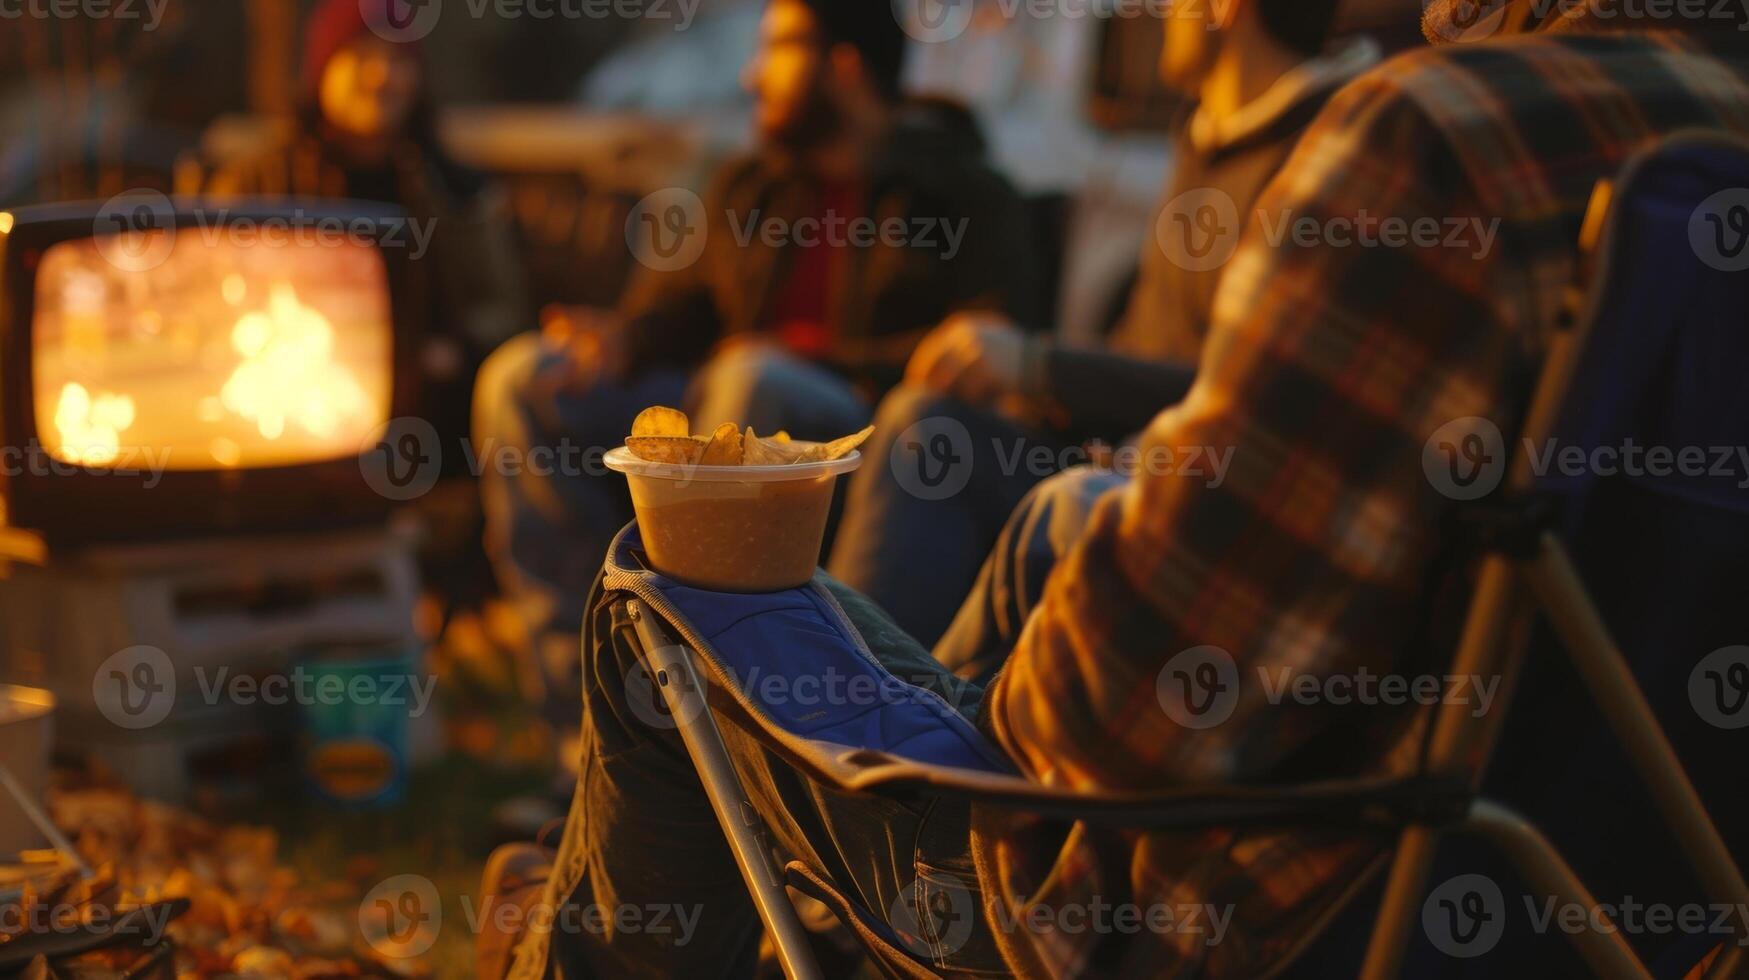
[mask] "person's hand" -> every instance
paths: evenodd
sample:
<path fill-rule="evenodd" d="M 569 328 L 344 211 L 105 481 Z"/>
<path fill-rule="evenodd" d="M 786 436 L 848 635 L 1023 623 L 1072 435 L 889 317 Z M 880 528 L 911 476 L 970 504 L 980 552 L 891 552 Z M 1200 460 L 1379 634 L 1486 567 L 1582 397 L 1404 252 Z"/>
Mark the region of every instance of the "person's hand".
<path fill-rule="evenodd" d="M 975 404 L 989 404 L 1020 393 L 1025 339 L 1013 322 L 997 313 L 956 313 L 949 317 L 919 343 L 906 368 L 905 381 L 928 390 L 950 395 Z"/>
<path fill-rule="evenodd" d="M 736 352 L 783 351 L 784 347 L 773 333 L 762 331 L 736 331 L 723 336 L 712 349 L 711 354 L 715 356 Z"/>
<path fill-rule="evenodd" d="M 550 304 L 541 311 L 542 335 L 548 344 L 567 353 L 576 387 L 589 388 L 604 379 L 617 379 L 624 375 L 627 357 L 622 320 L 613 312 L 593 307 Z"/>

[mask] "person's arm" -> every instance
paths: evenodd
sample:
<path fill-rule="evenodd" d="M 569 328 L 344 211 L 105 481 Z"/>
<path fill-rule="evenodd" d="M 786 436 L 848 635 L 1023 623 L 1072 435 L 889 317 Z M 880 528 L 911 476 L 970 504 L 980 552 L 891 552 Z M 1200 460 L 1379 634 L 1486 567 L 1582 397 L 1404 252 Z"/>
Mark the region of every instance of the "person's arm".
<path fill-rule="evenodd" d="M 1184 398 L 1195 376 L 1195 366 L 1144 359 L 1106 350 L 1064 347 L 1035 336 L 1024 353 L 1022 392 L 1031 400 L 1047 406 L 1069 432 L 1116 439 L 1142 430 L 1157 413 Z"/>
<path fill-rule="evenodd" d="M 1122 439 L 1142 429 L 1157 412 L 1181 400 L 1194 377 L 1195 367 L 1157 362 L 1112 352 L 1062 348 L 1040 334 L 1026 335 L 1005 317 L 963 313 L 952 316 L 920 342 L 906 369 L 906 380 L 923 388 L 946 393 L 975 404 L 1018 404 L 1017 412 L 1044 420 L 1070 438 Z"/>

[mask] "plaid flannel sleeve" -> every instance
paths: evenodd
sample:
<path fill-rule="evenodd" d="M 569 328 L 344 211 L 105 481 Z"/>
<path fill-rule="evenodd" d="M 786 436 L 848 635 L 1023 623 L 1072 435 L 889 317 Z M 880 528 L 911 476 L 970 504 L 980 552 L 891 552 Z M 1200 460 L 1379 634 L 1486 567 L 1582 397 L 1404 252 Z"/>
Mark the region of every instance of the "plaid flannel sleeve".
<path fill-rule="evenodd" d="M 1032 777 L 1049 783 L 1106 789 L 1267 780 L 1342 713 L 1366 710 L 1280 698 L 1282 677 L 1388 671 L 1411 636 L 1442 518 L 1450 504 L 1424 473 L 1423 452 L 1431 435 L 1449 421 L 1482 415 L 1510 432 L 1512 372 L 1523 367 L 1529 286 L 1491 233 L 1502 225 L 1472 148 L 1455 149 L 1386 67 L 1337 94 L 1245 222 L 1244 237 L 1226 269 L 1197 382 L 1183 403 L 1158 415 L 1143 435 L 1138 473 L 1127 488 L 1102 500 L 1090 527 L 1055 573 L 987 702 L 985 725 Z M 1178 705 L 1211 661 L 1222 668 L 1220 690 L 1232 690 L 1219 724 L 1186 724 Z M 1194 453 L 1232 454 L 1224 479 L 1211 479 L 1209 469 L 1171 470 Z"/>

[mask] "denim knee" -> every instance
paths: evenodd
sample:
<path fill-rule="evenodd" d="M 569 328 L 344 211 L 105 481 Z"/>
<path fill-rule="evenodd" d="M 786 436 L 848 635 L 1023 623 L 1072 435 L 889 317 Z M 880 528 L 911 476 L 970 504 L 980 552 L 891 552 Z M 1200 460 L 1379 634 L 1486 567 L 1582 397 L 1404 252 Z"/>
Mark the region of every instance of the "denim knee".
<path fill-rule="evenodd" d="M 1032 489 L 1016 511 L 1011 523 L 1025 524 L 1035 520 L 1043 520 L 1051 552 L 1058 557 L 1065 553 L 1085 528 L 1095 504 L 1103 495 L 1125 484 L 1127 479 L 1114 471 L 1081 464 L 1062 471 L 1045 479 Z"/>
<path fill-rule="evenodd" d="M 1045 479 L 1031 491 L 1031 496 L 1046 506 L 1085 506 L 1108 490 L 1125 482 L 1125 478 L 1114 471 L 1088 465 L 1077 465 L 1061 471 Z"/>
<path fill-rule="evenodd" d="M 821 440 L 835 438 L 862 426 L 869 412 L 849 382 L 825 367 L 779 349 L 756 345 L 740 345 L 718 354 L 700 370 L 687 400 L 701 432 L 726 422 L 754 426 L 763 431 L 788 428 L 798 438 Z"/>
<path fill-rule="evenodd" d="M 699 418 L 700 428 L 708 429 L 727 420 L 746 425 L 746 416 L 757 407 L 781 396 L 779 389 L 789 355 L 762 347 L 747 345 L 732 347 L 714 356 L 701 368 L 694 380 L 688 399 L 694 410 L 714 417 Z"/>
<path fill-rule="evenodd" d="M 527 332 L 511 338 L 490 354 L 479 369 L 475 384 L 472 411 L 472 428 L 476 442 L 492 436 L 503 437 L 506 417 L 525 408 L 532 382 L 544 354 L 544 344 L 538 332 Z"/>
<path fill-rule="evenodd" d="M 915 385 L 901 384 L 887 393 L 877 406 L 873 421 L 875 433 L 862 450 L 867 459 L 887 461 L 900 437 L 919 423 L 936 418 L 966 419 L 971 409 L 963 402 Z"/>
<path fill-rule="evenodd" d="M 891 390 L 881 401 L 876 411 L 875 422 L 878 431 L 899 432 L 920 421 L 939 416 L 964 417 L 968 407 L 965 403 L 922 387 L 909 384 L 900 384 Z"/>

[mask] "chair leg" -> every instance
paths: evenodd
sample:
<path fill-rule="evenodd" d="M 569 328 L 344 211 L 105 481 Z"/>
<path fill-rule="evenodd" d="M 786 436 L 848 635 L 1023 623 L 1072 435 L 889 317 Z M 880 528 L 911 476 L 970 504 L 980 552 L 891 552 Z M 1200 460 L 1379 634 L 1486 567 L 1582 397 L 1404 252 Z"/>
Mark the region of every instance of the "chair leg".
<path fill-rule="evenodd" d="M 1561 906 L 1595 910 L 1600 906 L 1546 837 L 1518 814 L 1484 799 L 1476 802 L 1461 829 L 1480 837 L 1502 850 L 1525 881 L 1537 893 L 1555 899 Z M 1649 980 L 1650 974 L 1623 937 L 1619 928 L 1594 928 L 1569 932 L 1569 937 L 1593 975 L 1608 980 Z"/>
<path fill-rule="evenodd" d="M 1576 668 L 1634 766 L 1711 900 L 1737 907 L 1749 907 L 1749 889 L 1739 869 L 1598 612 L 1562 544 L 1551 534 L 1545 534 L 1537 556 L 1523 567 L 1525 577 L 1559 635 Z"/>
<path fill-rule="evenodd" d="M 1516 673 L 1511 662 L 1523 654 L 1517 627 L 1527 608 L 1520 600 L 1516 566 L 1505 557 L 1496 555 L 1484 560 L 1451 671 L 1462 676 L 1509 676 Z M 1402 960 L 1417 922 L 1440 832 L 1438 828 L 1411 825 L 1401 835 L 1360 976 L 1365 980 L 1392 980 L 1400 975 Z M 1425 763 L 1430 772 L 1478 777 L 1507 706 L 1502 702 L 1487 718 L 1473 718 L 1467 706 L 1451 703 L 1436 710 Z"/>
<path fill-rule="evenodd" d="M 1749 963 L 1741 946 L 1727 943 L 1704 974 L 1704 980 L 1724 980 L 1724 978 L 1741 978 L 1749 975 Z"/>
<path fill-rule="evenodd" d="M 703 701 L 704 689 L 692 660 L 692 652 L 673 641 L 653 616 L 647 615 L 641 603 L 633 599 L 626 607 L 638 633 L 648 669 L 667 703 L 739 867 L 761 919 L 773 941 L 786 976 L 794 980 L 820 980 L 822 975 L 806 932 L 788 898 L 782 879 L 770 868 L 769 855 L 760 838 L 754 816 L 714 718 Z"/>
<path fill-rule="evenodd" d="M 1410 826 L 1400 836 L 1359 977 L 1363 980 L 1395 980 L 1400 974 L 1409 939 L 1419 921 L 1428 878 L 1438 844 L 1440 830 L 1424 826 Z"/>

